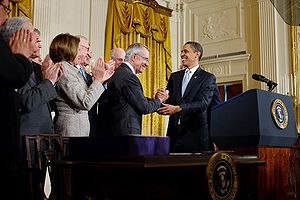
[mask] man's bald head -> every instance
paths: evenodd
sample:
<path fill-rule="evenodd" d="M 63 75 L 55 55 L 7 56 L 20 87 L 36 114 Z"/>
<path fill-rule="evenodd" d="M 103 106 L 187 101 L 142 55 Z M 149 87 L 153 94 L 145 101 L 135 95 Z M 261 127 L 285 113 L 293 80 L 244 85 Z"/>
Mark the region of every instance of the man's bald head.
<path fill-rule="evenodd" d="M 110 59 L 114 60 L 115 62 L 115 69 L 117 69 L 121 64 L 122 63 L 124 62 L 125 57 L 125 53 L 124 49 L 120 48 L 113 48 L 110 52 Z"/>

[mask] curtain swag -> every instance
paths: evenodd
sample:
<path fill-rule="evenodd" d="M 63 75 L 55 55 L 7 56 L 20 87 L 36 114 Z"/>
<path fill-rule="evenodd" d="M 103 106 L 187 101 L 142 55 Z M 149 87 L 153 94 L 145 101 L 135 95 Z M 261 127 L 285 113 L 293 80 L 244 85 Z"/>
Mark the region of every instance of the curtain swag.
<path fill-rule="evenodd" d="M 119 24 L 115 24 L 115 28 L 119 27 L 121 32 L 125 34 L 128 34 L 135 31 L 145 38 L 152 37 L 158 42 L 162 43 L 167 39 L 168 35 L 168 26 L 169 18 L 168 16 L 157 13 L 153 8 L 140 3 L 131 3 L 116 0 L 117 4 L 115 7 L 115 11 L 118 23 Z"/>

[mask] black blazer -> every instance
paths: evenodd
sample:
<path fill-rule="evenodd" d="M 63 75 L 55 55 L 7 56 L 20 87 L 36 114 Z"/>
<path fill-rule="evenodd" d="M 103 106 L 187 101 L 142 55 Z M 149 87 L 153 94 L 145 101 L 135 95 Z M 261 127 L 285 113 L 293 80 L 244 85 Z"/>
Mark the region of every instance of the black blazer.
<path fill-rule="evenodd" d="M 159 108 L 161 103 L 159 99 L 150 99 L 145 97 L 143 93 L 143 89 L 139 79 L 124 62 L 115 72 L 113 76 L 109 79 L 107 91 L 100 97 L 98 113 L 98 122 L 97 135 L 120 135 L 137 134 L 141 134 L 142 119 L 142 115 L 154 112 Z"/>
<path fill-rule="evenodd" d="M 19 143 L 20 139 L 20 132 L 19 127 L 20 119 L 19 112 L 20 104 L 18 96 L 15 89 L 19 88 L 26 84 L 32 72 L 32 67 L 30 61 L 22 55 L 14 55 L 10 50 L 3 39 L 1 35 L 0 36 L 0 92 L 0 98 L 1 112 L 0 117 L 1 137 L 2 143 L 0 146 L 0 156 L 2 160 L 2 169 L 16 165 L 20 160 Z"/>
<path fill-rule="evenodd" d="M 171 146 L 175 145 L 177 136 L 180 135 L 182 144 L 186 152 L 196 152 L 208 150 L 209 146 L 209 135 L 207 109 L 212 99 L 216 85 L 215 83 L 216 79 L 214 75 L 209 73 L 205 71 L 200 68 L 198 68 L 191 78 L 191 79 L 182 98 L 181 91 L 182 81 L 184 74 L 185 70 L 178 71 L 171 74 L 168 83 L 167 88 L 169 91 L 169 98 L 166 103 L 174 105 L 180 105 L 183 111 L 170 116 L 169 121 L 167 133 L 171 140 Z M 178 124 L 180 118 L 180 127 Z"/>

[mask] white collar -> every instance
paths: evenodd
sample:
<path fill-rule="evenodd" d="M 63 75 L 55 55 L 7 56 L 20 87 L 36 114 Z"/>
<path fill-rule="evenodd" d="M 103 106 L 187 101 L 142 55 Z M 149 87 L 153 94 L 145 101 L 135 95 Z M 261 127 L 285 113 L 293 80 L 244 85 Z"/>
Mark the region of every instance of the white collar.
<path fill-rule="evenodd" d="M 75 65 L 74 65 L 78 70 L 82 67 L 78 64 L 77 64 Z"/>
<path fill-rule="evenodd" d="M 132 65 L 128 62 L 123 62 L 128 65 L 128 66 L 135 75 L 136 73 Z"/>
<path fill-rule="evenodd" d="M 197 65 L 189 69 L 188 68 L 185 70 L 190 70 L 191 72 L 191 74 L 192 76 L 199 67 L 199 65 Z"/>

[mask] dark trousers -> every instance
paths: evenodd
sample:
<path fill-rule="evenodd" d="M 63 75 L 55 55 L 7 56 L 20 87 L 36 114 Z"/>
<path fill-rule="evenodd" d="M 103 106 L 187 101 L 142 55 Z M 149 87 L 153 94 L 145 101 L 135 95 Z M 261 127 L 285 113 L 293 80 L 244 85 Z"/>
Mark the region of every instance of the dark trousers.
<path fill-rule="evenodd" d="M 170 152 L 173 153 L 197 153 L 202 152 L 213 151 L 213 144 L 211 139 L 207 140 L 204 140 L 207 142 L 200 142 L 200 134 L 197 133 L 199 132 L 188 132 L 184 130 L 188 130 L 186 128 L 178 124 L 172 131 L 172 135 L 169 135 L 170 139 Z"/>

